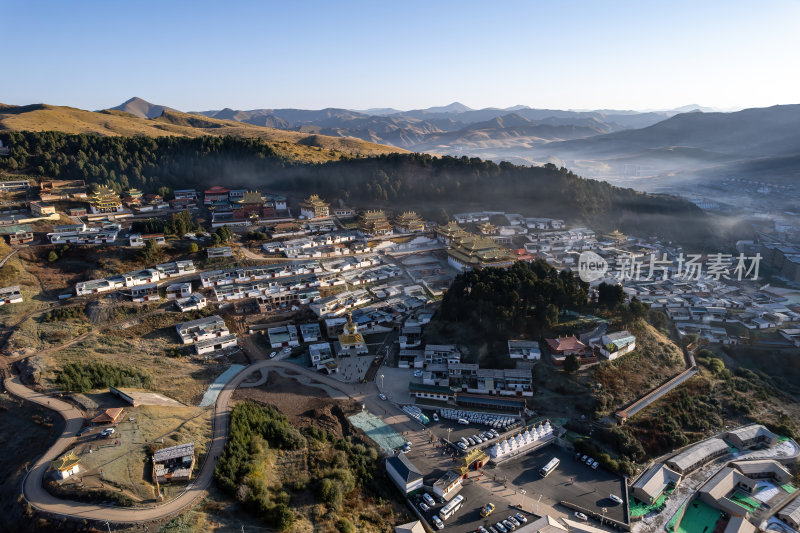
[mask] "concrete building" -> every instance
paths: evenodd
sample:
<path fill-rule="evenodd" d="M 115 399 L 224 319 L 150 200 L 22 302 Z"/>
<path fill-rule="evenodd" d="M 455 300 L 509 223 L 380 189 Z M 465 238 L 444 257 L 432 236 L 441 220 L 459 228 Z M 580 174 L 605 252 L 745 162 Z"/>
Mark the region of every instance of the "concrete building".
<path fill-rule="evenodd" d="M 449 500 L 458 493 L 462 486 L 462 476 L 451 470 L 446 472 L 433 483 L 433 493 L 447 500 Z"/>
<path fill-rule="evenodd" d="M 611 361 L 634 350 L 636 346 L 636 338 L 626 330 L 621 331 L 608 334 L 601 336 L 598 348 L 599 352 Z"/>
<path fill-rule="evenodd" d="M 322 339 L 322 336 L 319 324 L 315 322 L 313 323 L 299 325 L 300 332 L 303 342 L 308 343 L 316 342 Z"/>
<path fill-rule="evenodd" d="M 152 283 L 150 284 L 140 285 L 130 288 L 130 296 L 133 302 L 142 303 L 160 300 L 160 297 L 157 284 Z"/>
<path fill-rule="evenodd" d="M 30 210 L 33 215 L 41 217 L 46 217 L 56 213 L 55 206 L 43 202 L 37 201 L 33 201 L 35 202 L 30 202 L 29 207 Z"/>
<path fill-rule="evenodd" d="M 666 462 L 669 467 L 682 475 L 686 474 L 716 458 L 728 453 L 728 444 L 720 438 L 712 438 L 696 444 L 673 457 Z"/>
<path fill-rule="evenodd" d="M 534 520 L 527 524 L 522 525 L 522 527 L 516 530 L 516 533 L 561 533 L 570 531 L 552 516 L 546 515 L 538 519 Z"/>
<path fill-rule="evenodd" d="M 152 457 L 153 471 L 153 476 L 160 483 L 175 481 L 187 481 L 191 478 L 192 470 L 195 464 L 194 443 L 188 443 L 161 449 L 155 452 Z"/>
<path fill-rule="evenodd" d="M 175 300 L 175 305 L 180 312 L 185 312 L 202 309 L 207 306 L 207 298 L 201 294 L 194 293 L 189 296 L 184 298 L 179 298 Z"/>
<path fill-rule="evenodd" d="M 207 254 L 208 258 L 232 257 L 232 248 L 229 246 L 225 246 L 223 247 L 213 247 L 207 249 Z"/>
<path fill-rule="evenodd" d="M 165 238 L 163 233 L 155 234 L 145 234 L 135 233 L 130 235 L 129 240 L 130 246 L 135 247 L 144 247 L 147 241 L 155 241 L 156 245 L 161 245 L 165 244 Z"/>
<path fill-rule="evenodd" d="M 510 358 L 514 359 L 533 360 L 537 361 L 541 359 L 541 352 L 537 341 L 521 340 L 508 340 L 508 349 Z"/>
<path fill-rule="evenodd" d="M 221 336 L 198 341 L 194 345 L 195 351 L 197 355 L 203 355 L 231 348 L 237 345 L 237 338 L 233 333 Z"/>
<path fill-rule="evenodd" d="M 21 290 L 19 286 L 8 286 L 10 287 L 0 288 L 0 305 L 10 304 L 15 303 L 19 303 L 23 302 L 23 295 L 21 294 Z"/>
<path fill-rule="evenodd" d="M 309 354 L 312 368 L 313 366 L 317 371 L 324 370 L 329 374 L 336 373 L 338 370 L 338 363 L 334 356 L 330 343 L 325 342 L 323 343 L 316 343 L 308 345 Z"/>
<path fill-rule="evenodd" d="M 192 294 L 192 286 L 190 282 L 186 282 L 182 283 L 173 283 L 166 287 L 166 298 L 169 300 L 178 299 L 187 297 Z"/>
<path fill-rule="evenodd" d="M 268 337 L 272 348 L 292 347 L 296 347 L 300 345 L 300 340 L 299 342 L 297 327 L 293 325 L 288 325 L 284 326 L 274 327 L 268 329 Z"/>
<path fill-rule="evenodd" d="M 735 447 L 741 450 L 761 445 L 772 446 L 777 444 L 778 437 L 762 425 L 754 424 L 732 430 L 725 435 L 725 439 Z"/>
<path fill-rule="evenodd" d="M 390 478 L 393 482 L 403 494 L 407 494 L 423 487 L 423 476 L 419 469 L 410 462 L 404 453 L 395 456 L 387 457 L 386 462 L 386 471 Z"/>
<path fill-rule="evenodd" d="M 660 497 L 670 484 L 677 486 L 682 479 L 681 475 L 661 463 L 655 463 L 637 479 L 631 488 L 632 495 L 638 500 L 645 503 L 650 504 L 656 501 Z"/>
<path fill-rule="evenodd" d="M 187 297 L 175 299 L 175 305 L 180 312 L 185 312 L 202 309 L 206 307 L 208 303 L 206 297 L 198 293 L 193 293 Z"/>
<path fill-rule="evenodd" d="M 777 516 L 783 521 L 791 527 L 797 530 L 800 530 L 800 496 L 798 496 L 787 505 L 777 512 Z"/>
<path fill-rule="evenodd" d="M 183 344 L 192 344 L 200 341 L 223 337 L 229 335 L 229 331 L 224 321 L 220 316 L 212 316 L 177 324 L 176 329 Z"/>
<path fill-rule="evenodd" d="M 421 521 L 417 520 L 409 523 L 399 525 L 394 527 L 395 533 L 426 533 L 426 530 Z"/>

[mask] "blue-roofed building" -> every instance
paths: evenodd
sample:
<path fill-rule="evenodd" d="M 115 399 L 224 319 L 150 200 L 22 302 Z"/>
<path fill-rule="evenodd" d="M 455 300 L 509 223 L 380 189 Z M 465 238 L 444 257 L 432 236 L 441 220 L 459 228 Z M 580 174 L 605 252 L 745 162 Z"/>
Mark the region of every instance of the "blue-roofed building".
<path fill-rule="evenodd" d="M 607 334 L 601 337 L 597 347 L 600 353 L 610 360 L 613 360 L 620 356 L 628 353 L 634 350 L 636 346 L 636 338 L 626 330 L 623 330 L 618 332 Z"/>
<path fill-rule="evenodd" d="M 423 487 L 423 476 L 419 469 L 409 461 L 405 454 L 401 453 L 395 456 L 386 458 L 386 472 L 401 492 L 407 494 Z"/>

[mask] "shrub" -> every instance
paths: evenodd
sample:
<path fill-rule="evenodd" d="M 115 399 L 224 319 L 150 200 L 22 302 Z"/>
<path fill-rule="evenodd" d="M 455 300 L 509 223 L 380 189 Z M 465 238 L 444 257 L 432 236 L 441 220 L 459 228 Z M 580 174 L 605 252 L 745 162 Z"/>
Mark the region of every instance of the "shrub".
<path fill-rule="evenodd" d="M 346 518 L 342 518 L 336 522 L 336 526 L 337 530 L 341 533 L 355 533 L 355 527 L 350 520 Z"/>
<path fill-rule="evenodd" d="M 152 378 L 150 374 L 135 367 L 121 366 L 92 361 L 87 363 L 69 363 L 60 370 L 55 381 L 58 386 L 64 390 L 75 392 L 86 392 L 93 389 L 102 388 L 110 386 L 118 387 L 125 386 L 140 388 L 152 388 Z"/>

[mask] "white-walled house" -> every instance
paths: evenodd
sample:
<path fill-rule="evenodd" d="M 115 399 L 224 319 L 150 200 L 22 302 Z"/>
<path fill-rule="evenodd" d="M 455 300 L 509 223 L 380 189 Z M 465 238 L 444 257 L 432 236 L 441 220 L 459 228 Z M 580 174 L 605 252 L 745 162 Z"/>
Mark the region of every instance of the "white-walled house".
<path fill-rule="evenodd" d="M 535 360 L 537 361 L 541 359 L 541 353 L 538 341 L 520 340 L 508 340 L 508 349 L 510 358 L 514 359 Z"/>
<path fill-rule="evenodd" d="M 169 285 L 166 289 L 166 298 L 170 300 L 188 297 L 188 296 L 192 294 L 192 286 L 190 282 L 185 282 L 183 283 L 176 283 Z"/>
<path fill-rule="evenodd" d="M 195 352 L 200 355 L 211 353 L 225 349 L 231 348 L 237 345 L 237 339 L 235 334 L 229 334 L 219 337 L 211 338 L 199 341 L 194 344 Z"/>
<path fill-rule="evenodd" d="M 179 298 L 175 300 L 176 306 L 180 312 L 185 312 L 202 309 L 207 306 L 207 301 L 206 297 L 199 293 L 194 293 L 189 296 L 184 298 Z"/>
<path fill-rule="evenodd" d="M 177 324 L 176 329 L 183 344 L 192 344 L 201 341 L 222 337 L 229 335 L 229 331 L 224 321 L 221 317 L 215 315 L 195 320 Z"/>
<path fill-rule="evenodd" d="M 423 476 L 419 469 L 410 462 L 405 454 L 401 453 L 395 456 L 386 458 L 386 471 L 390 478 L 393 482 L 403 494 L 407 494 L 423 487 Z"/>

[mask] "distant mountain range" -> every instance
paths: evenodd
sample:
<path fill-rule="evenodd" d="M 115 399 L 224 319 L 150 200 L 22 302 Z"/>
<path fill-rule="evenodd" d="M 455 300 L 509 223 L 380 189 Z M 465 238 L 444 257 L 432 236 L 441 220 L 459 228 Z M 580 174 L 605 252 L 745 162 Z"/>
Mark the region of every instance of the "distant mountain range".
<path fill-rule="evenodd" d="M 601 134 L 648 126 L 671 116 L 671 112 L 599 111 L 569 111 L 531 108 L 521 105 L 505 108 L 472 109 L 458 102 L 449 105 L 404 111 L 391 108 L 383 108 L 358 111 L 338 108 L 315 110 L 292 109 L 214 110 L 196 112 L 209 117 L 308 133 L 359 138 L 366 141 L 392 145 L 414 151 L 444 154 L 467 155 L 527 164 L 535 162 L 526 155 L 526 151 L 539 144 L 585 138 Z M 138 103 L 136 110 L 145 107 Z"/>
<path fill-rule="evenodd" d="M 548 162 L 565 166 L 584 176 L 607 180 L 615 184 L 648 191 L 673 190 L 676 183 L 697 181 L 705 183 L 723 176 L 762 177 L 774 168 L 778 179 L 788 179 L 799 170 L 800 137 L 794 133 L 800 123 L 799 106 L 779 106 L 724 113 L 694 104 L 668 110 L 639 111 L 610 109 L 594 110 L 537 109 L 522 105 L 503 108 L 473 109 L 458 102 L 449 105 L 403 111 L 392 108 L 357 110 L 330 108 L 318 110 L 292 109 L 214 110 L 195 112 L 210 118 L 309 134 L 353 138 L 419 152 L 468 156 L 520 164 L 542 164 Z M 143 117 L 150 117 L 169 107 L 134 98 L 115 108 Z"/>
<path fill-rule="evenodd" d="M 232 134 L 278 139 L 280 130 L 295 143 L 349 148 L 358 153 L 387 153 L 390 146 L 412 151 L 475 157 L 521 164 L 542 164 L 548 162 L 566 166 L 579 174 L 646 191 L 671 190 L 680 182 L 706 182 L 723 177 L 753 177 L 795 181 L 800 171 L 800 137 L 796 133 L 800 120 L 800 105 L 788 105 L 721 113 L 696 105 L 658 111 L 537 109 L 522 105 L 505 108 L 472 109 L 460 103 L 405 111 L 389 108 L 358 110 L 331 108 L 312 110 L 287 108 L 240 110 L 231 108 L 185 113 L 135 97 L 112 109 L 93 113 L 66 108 L 28 106 L 0 110 L 1 125 L 10 129 L 54 129 L 119 134 Z"/>

